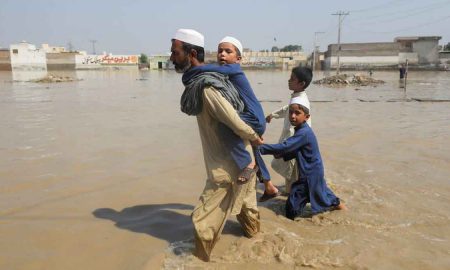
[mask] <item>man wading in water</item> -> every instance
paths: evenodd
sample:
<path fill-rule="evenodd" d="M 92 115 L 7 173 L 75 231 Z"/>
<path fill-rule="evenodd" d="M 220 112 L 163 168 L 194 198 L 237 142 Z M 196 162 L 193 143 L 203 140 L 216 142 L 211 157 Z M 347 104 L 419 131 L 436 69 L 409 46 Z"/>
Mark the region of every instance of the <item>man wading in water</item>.
<path fill-rule="evenodd" d="M 260 230 L 260 223 L 256 200 L 256 175 L 247 182 L 238 186 L 237 181 L 240 171 L 231 156 L 229 151 L 220 136 L 220 125 L 224 124 L 243 139 L 248 152 L 252 153 L 250 141 L 257 145 L 263 142 L 255 131 L 241 120 L 237 112 L 243 110 L 243 105 L 236 90 L 223 74 L 215 73 L 203 73 L 190 77 L 185 73 L 202 65 L 204 61 L 204 36 L 194 30 L 188 29 L 178 29 L 172 41 L 170 60 L 174 63 L 176 71 L 183 74 L 183 82 L 186 87 L 181 98 L 181 110 L 186 114 L 196 116 L 202 145 L 207 176 L 206 185 L 192 214 L 192 220 L 194 225 L 195 243 L 195 255 L 205 261 L 209 261 L 211 252 L 220 236 L 229 214 L 237 214 L 237 218 L 241 225 L 247 237 L 252 237 Z"/>

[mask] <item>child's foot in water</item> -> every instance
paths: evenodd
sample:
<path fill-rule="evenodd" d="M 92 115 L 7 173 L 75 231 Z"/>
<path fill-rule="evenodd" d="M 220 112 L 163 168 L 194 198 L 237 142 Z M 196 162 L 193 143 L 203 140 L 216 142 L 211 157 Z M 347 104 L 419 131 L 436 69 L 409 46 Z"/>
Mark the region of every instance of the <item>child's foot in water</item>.
<path fill-rule="evenodd" d="M 256 165 L 254 165 L 252 169 L 252 167 L 247 167 L 242 170 L 238 177 L 238 179 L 237 183 L 240 184 L 244 184 L 248 182 L 256 173 L 258 170 L 258 166 Z"/>
<path fill-rule="evenodd" d="M 264 181 L 264 185 L 265 187 L 263 195 L 259 198 L 259 202 L 263 202 L 281 195 L 278 189 L 274 186 L 270 180 L 266 181 Z"/>
<path fill-rule="evenodd" d="M 348 209 L 344 203 L 340 202 L 340 204 L 332 208 L 334 209 L 331 210 L 348 210 Z"/>

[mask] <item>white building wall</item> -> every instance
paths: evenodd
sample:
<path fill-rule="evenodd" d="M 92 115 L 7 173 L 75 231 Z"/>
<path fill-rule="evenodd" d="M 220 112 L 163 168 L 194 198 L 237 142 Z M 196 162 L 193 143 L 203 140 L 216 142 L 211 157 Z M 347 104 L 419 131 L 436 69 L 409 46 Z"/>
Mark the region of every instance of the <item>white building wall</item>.
<path fill-rule="evenodd" d="M 358 67 L 371 66 L 373 67 L 394 66 L 405 62 L 407 58 L 410 64 L 418 64 L 418 57 L 417 53 L 400 53 L 396 56 L 340 56 L 340 63 L 341 67 Z M 337 68 L 337 57 L 335 56 L 325 58 L 325 64 L 326 68 Z"/>
<path fill-rule="evenodd" d="M 399 57 L 397 56 L 341 56 L 340 59 L 340 64 L 343 65 L 353 65 L 357 64 L 362 65 L 360 64 L 375 65 L 383 65 L 381 66 L 388 65 L 393 65 L 398 64 L 398 61 Z M 331 65 L 333 66 L 337 66 L 337 57 L 332 56 L 334 57 L 331 57 Z"/>
<path fill-rule="evenodd" d="M 75 56 L 75 68 L 78 69 L 92 69 L 101 68 L 101 63 L 100 59 L 98 55 L 87 55 L 81 54 Z"/>
<path fill-rule="evenodd" d="M 415 65 L 419 64 L 419 58 L 417 53 L 399 53 L 399 64 L 406 63 L 406 61 L 407 59 L 409 64 L 413 64 Z"/>
<path fill-rule="evenodd" d="M 11 66 L 13 70 L 47 70 L 46 53 L 42 50 L 36 49 L 36 46 L 25 42 L 10 45 Z"/>
<path fill-rule="evenodd" d="M 437 64 L 439 61 L 438 44 L 438 40 L 418 40 L 413 43 L 413 51 L 416 52 L 419 56 L 419 64 L 425 65 L 432 64 Z"/>

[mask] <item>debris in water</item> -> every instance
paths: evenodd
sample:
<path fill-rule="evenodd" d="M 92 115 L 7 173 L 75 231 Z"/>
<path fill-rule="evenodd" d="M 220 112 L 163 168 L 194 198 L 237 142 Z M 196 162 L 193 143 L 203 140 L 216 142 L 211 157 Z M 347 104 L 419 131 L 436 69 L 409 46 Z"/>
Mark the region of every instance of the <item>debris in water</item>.
<path fill-rule="evenodd" d="M 51 75 L 51 74 L 42 78 L 33 80 L 30 80 L 30 82 L 43 83 L 51 83 L 66 82 L 79 81 L 82 79 L 78 79 L 67 76 L 59 76 Z"/>
<path fill-rule="evenodd" d="M 337 87 L 349 85 L 358 86 L 376 86 L 376 85 L 385 83 L 385 82 L 381 80 L 377 80 L 367 76 L 359 74 L 348 75 L 346 74 L 339 74 L 341 75 L 336 75 L 324 78 L 313 82 L 314 84 L 325 85 L 332 87 Z"/>

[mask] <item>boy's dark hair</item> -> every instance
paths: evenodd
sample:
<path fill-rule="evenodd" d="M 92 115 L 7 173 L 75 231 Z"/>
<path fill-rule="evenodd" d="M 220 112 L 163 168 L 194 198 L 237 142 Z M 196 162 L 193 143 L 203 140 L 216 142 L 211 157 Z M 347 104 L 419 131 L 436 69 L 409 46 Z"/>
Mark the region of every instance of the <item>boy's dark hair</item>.
<path fill-rule="evenodd" d="M 204 48 L 199 46 L 193 45 L 189 43 L 182 42 L 183 44 L 183 50 L 188 54 L 192 51 L 190 50 L 195 50 L 197 53 L 197 60 L 202 63 L 204 62 L 204 58 L 205 54 L 204 52 Z"/>
<path fill-rule="evenodd" d="M 299 81 L 305 82 L 305 84 L 304 88 L 306 89 L 309 85 L 312 80 L 313 74 L 311 69 L 307 67 L 304 67 L 298 66 L 294 68 L 293 67 L 292 72 Z"/>

